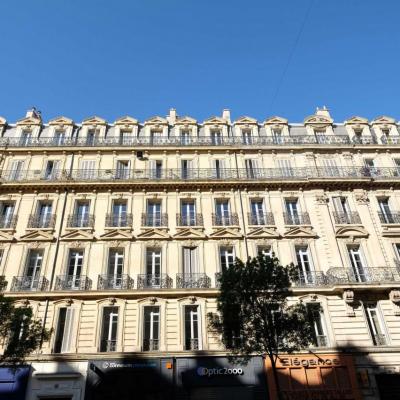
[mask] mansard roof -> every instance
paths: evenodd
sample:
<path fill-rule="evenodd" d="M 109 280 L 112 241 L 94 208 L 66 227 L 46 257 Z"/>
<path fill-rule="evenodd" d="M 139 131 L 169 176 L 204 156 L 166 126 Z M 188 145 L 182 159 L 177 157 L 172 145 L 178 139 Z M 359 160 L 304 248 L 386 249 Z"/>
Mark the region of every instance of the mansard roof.
<path fill-rule="evenodd" d="M 226 120 L 220 117 L 214 116 L 212 116 L 204 121 L 204 124 L 226 124 L 227 122 Z"/>
<path fill-rule="evenodd" d="M 128 116 L 124 116 L 115 120 L 114 124 L 117 125 L 136 125 L 138 124 L 138 120 L 132 117 Z"/>
<path fill-rule="evenodd" d="M 358 124 L 356 125 L 363 124 L 368 124 L 368 119 L 363 117 L 357 116 L 352 116 L 352 117 L 348 119 L 343 123 L 346 124 Z"/>
<path fill-rule="evenodd" d="M 82 125 L 106 125 L 107 123 L 108 122 L 104 119 L 100 117 L 96 116 L 92 116 L 82 121 Z"/>
<path fill-rule="evenodd" d="M 235 119 L 234 124 L 257 124 L 257 120 L 251 117 L 247 116 L 240 116 L 236 121 Z"/>
<path fill-rule="evenodd" d="M 166 120 L 165 118 L 158 116 L 154 116 L 146 120 L 144 124 L 146 125 L 155 124 L 159 125 L 162 124 L 168 124 L 167 118 Z"/>
<path fill-rule="evenodd" d="M 71 119 L 63 116 L 59 116 L 50 120 L 48 123 L 48 125 L 73 125 L 74 123 L 75 122 Z"/>
<path fill-rule="evenodd" d="M 391 117 L 387 116 L 380 116 L 371 121 L 371 125 L 378 124 L 395 124 L 395 119 Z"/>
<path fill-rule="evenodd" d="M 273 116 L 268 118 L 264 121 L 264 125 L 277 124 L 288 124 L 288 120 L 282 117 L 277 116 Z"/>
<path fill-rule="evenodd" d="M 42 122 L 40 118 L 30 117 L 25 117 L 17 121 L 16 125 L 41 125 L 41 121 Z"/>
<path fill-rule="evenodd" d="M 189 116 L 178 117 L 175 123 L 176 124 L 197 124 L 197 120 Z"/>

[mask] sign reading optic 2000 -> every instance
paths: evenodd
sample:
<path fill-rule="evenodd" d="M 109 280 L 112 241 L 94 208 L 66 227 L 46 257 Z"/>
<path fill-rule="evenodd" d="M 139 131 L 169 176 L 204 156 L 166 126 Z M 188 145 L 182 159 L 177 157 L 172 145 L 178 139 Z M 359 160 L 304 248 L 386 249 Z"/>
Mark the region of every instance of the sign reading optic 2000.
<path fill-rule="evenodd" d="M 197 375 L 201 376 L 205 376 L 209 377 L 221 375 L 243 375 L 243 369 L 241 368 L 212 368 L 200 367 L 198 368 L 197 369 Z"/>

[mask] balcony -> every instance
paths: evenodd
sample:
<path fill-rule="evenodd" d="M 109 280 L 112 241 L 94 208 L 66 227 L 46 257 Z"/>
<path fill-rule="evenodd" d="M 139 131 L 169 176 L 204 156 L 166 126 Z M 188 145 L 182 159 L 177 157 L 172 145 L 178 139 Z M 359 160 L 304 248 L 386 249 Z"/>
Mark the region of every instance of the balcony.
<path fill-rule="evenodd" d="M 154 215 L 150 214 L 142 213 L 141 221 L 141 225 L 145 227 L 168 227 L 168 214 L 164 213 L 165 214 Z"/>
<path fill-rule="evenodd" d="M 361 224 L 361 220 L 359 215 L 358 212 L 348 212 L 350 213 L 342 212 L 335 212 L 337 211 L 333 212 L 334 219 L 336 224 L 340 225 L 341 224 Z"/>
<path fill-rule="evenodd" d="M 375 334 L 373 335 L 372 336 L 373 342 L 375 346 L 384 346 L 388 344 L 388 342 L 387 338 L 385 334 Z"/>
<path fill-rule="evenodd" d="M 186 341 L 186 346 L 185 350 L 193 350 L 191 351 L 199 350 L 199 339 L 197 338 L 192 338 Z"/>
<path fill-rule="evenodd" d="M 54 214 L 48 215 L 42 215 L 32 214 L 34 215 L 30 215 L 28 221 L 28 226 L 27 224 L 28 229 L 54 229 L 55 225 L 56 216 Z"/>
<path fill-rule="evenodd" d="M 378 215 L 381 223 L 384 224 L 400 224 L 400 213 L 398 212 L 392 212 L 386 213 L 378 212 Z"/>
<path fill-rule="evenodd" d="M 266 212 L 264 213 L 257 213 L 259 214 L 253 213 L 248 213 L 248 221 L 249 225 L 265 225 L 263 226 L 270 225 L 275 225 L 274 216 L 272 212 Z"/>
<path fill-rule="evenodd" d="M 299 273 L 297 279 L 293 282 L 294 286 L 302 287 L 313 286 L 322 286 L 327 285 L 327 278 L 324 272 L 318 271 L 306 271 L 308 272 L 299 271 Z"/>
<path fill-rule="evenodd" d="M 13 292 L 37 291 L 46 291 L 48 287 L 48 282 L 46 278 L 42 276 L 33 277 L 27 276 L 18 276 L 13 278 L 10 290 Z"/>
<path fill-rule="evenodd" d="M 55 286 L 55 291 L 83 291 L 91 289 L 92 283 L 90 279 L 86 276 L 78 276 L 60 275 L 56 277 Z"/>
<path fill-rule="evenodd" d="M 94 226 L 94 216 L 92 215 L 77 215 L 73 214 L 68 216 L 67 221 L 67 227 L 70 228 L 93 228 Z"/>
<path fill-rule="evenodd" d="M 16 216 L 8 217 L 4 217 L 4 216 L 0 218 L 0 229 L 7 230 L 15 230 L 16 226 L 17 218 Z"/>
<path fill-rule="evenodd" d="M 159 349 L 159 339 L 143 339 L 143 351 L 158 351 Z"/>
<path fill-rule="evenodd" d="M 176 287 L 180 289 L 194 289 L 211 288 L 211 280 L 206 274 L 202 273 L 197 273 L 189 274 L 185 273 L 181 273 L 176 275 Z"/>
<path fill-rule="evenodd" d="M 132 214 L 125 214 L 127 213 L 119 215 L 120 214 L 108 214 L 106 215 L 106 219 L 105 226 L 108 227 L 132 227 L 133 219 Z"/>
<path fill-rule="evenodd" d="M 167 289 L 172 288 L 172 279 L 166 274 L 139 274 L 137 278 L 137 289 Z"/>
<path fill-rule="evenodd" d="M 285 225 L 311 225 L 311 221 L 310 220 L 309 215 L 306 211 L 302 213 L 292 213 L 294 214 L 287 213 L 283 213 L 284 221 Z"/>
<path fill-rule="evenodd" d="M 118 274 L 114 275 L 110 274 L 106 274 L 104 275 L 99 275 L 98 279 L 97 290 L 129 290 L 134 288 L 134 280 L 126 274 Z"/>
<path fill-rule="evenodd" d="M 202 214 L 194 214 L 188 215 L 176 214 L 176 223 L 178 227 L 195 226 L 203 226 L 203 218 Z"/>
<path fill-rule="evenodd" d="M 213 212 L 212 217 L 212 225 L 215 226 L 237 226 L 239 225 L 239 221 L 237 213 L 232 213 L 224 215 L 214 214 Z"/>
<path fill-rule="evenodd" d="M 115 352 L 117 348 L 117 341 L 115 340 L 110 340 L 102 339 L 101 341 L 100 348 L 100 352 Z"/>

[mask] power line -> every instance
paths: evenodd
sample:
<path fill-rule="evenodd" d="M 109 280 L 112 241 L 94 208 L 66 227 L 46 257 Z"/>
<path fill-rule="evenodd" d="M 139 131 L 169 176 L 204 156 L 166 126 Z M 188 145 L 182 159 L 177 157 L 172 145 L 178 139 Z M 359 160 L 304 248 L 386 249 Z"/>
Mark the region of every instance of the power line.
<path fill-rule="evenodd" d="M 291 62 L 296 49 L 302 34 L 310 13 L 313 7 L 315 0 L 311 0 L 308 7 L 301 25 L 290 53 L 285 66 L 283 70 L 277 86 L 276 90 L 271 100 L 271 102 L 269 107 L 270 111 L 276 100 L 285 77 L 289 66 Z"/>

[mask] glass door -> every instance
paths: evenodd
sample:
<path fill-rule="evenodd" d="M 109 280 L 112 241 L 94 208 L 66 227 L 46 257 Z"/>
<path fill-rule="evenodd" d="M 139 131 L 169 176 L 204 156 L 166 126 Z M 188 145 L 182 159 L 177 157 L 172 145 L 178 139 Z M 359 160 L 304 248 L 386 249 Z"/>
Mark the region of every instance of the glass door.
<path fill-rule="evenodd" d="M 264 210 L 264 205 L 262 200 L 252 200 L 251 203 L 251 223 L 254 225 L 264 225 L 266 224 Z"/>
<path fill-rule="evenodd" d="M 196 216 L 195 203 L 192 201 L 183 201 L 181 204 L 181 222 L 182 226 L 195 226 L 196 224 Z"/>
<path fill-rule="evenodd" d="M 300 225 L 300 218 L 298 206 L 298 201 L 296 200 L 286 200 L 285 203 L 288 220 L 290 224 L 296 225 Z"/>
<path fill-rule="evenodd" d="M 109 287 L 116 289 L 121 289 L 123 284 L 122 274 L 123 270 L 123 265 L 124 255 L 122 250 L 118 249 L 112 249 L 109 253 L 108 277 Z"/>
<path fill-rule="evenodd" d="M 83 262 L 83 251 L 71 250 L 69 257 L 69 261 L 66 280 L 67 278 L 68 288 L 73 289 L 80 289 L 81 278 L 81 274 Z"/>
<path fill-rule="evenodd" d="M 162 225 L 161 210 L 161 204 L 162 203 L 158 202 L 149 201 L 148 203 L 147 212 L 147 217 L 146 215 L 147 221 L 147 226 L 151 226 L 155 227 L 160 226 Z"/>
<path fill-rule="evenodd" d="M 227 200 L 218 200 L 216 203 L 216 216 L 217 220 L 216 221 L 216 225 L 227 226 L 225 225 L 230 225 L 230 216 L 229 201 Z"/>
<path fill-rule="evenodd" d="M 24 288 L 32 290 L 38 289 L 39 285 L 40 274 L 42 262 L 43 257 L 41 252 L 37 251 L 31 251 L 29 255 L 28 264 L 25 276 L 28 279 L 24 283 Z"/>
<path fill-rule="evenodd" d="M 148 286 L 158 288 L 161 286 L 161 249 L 148 249 L 147 254 L 146 266 L 146 270 L 147 280 Z"/>
<path fill-rule="evenodd" d="M 358 247 L 352 247 L 348 249 L 351 263 L 352 271 L 353 274 L 357 282 L 366 282 L 367 280 L 367 275 L 366 270 L 364 266 L 363 257 L 361 253 L 361 249 Z"/>
<path fill-rule="evenodd" d="M 52 204 L 50 203 L 41 203 L 39 204 L 38 215 L 38 228 L 47 228 L 50 226 L 52 215 Z"/>

